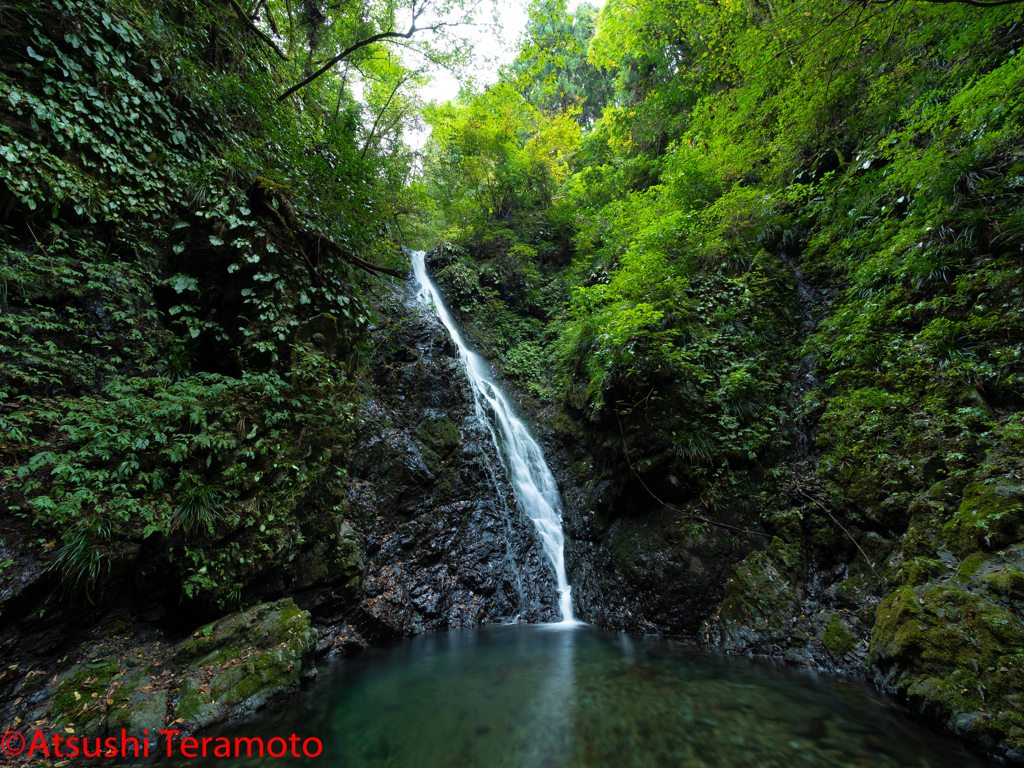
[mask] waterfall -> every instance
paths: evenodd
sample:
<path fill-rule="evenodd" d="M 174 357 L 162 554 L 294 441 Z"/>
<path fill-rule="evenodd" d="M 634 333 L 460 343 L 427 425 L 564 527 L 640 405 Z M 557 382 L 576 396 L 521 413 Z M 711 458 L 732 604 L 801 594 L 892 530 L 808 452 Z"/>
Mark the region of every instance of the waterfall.
<path fill-rule="evenodd" d="M 471 386 L 477 419 L 486 427 L 504 464 L 521 510 L 532 520 L 540 537 L 544 551 L 552 563 L 556 575 L 560 610 L 564 624 L 574 624 L 571 600 L 571 588 L 568 583 L 564 563 L 564 538 L 561 522 L 561 502 L 556 483 L 545 461 L 540 447 L 514 413 L 502 391 L 492 379 L 482 358 L 467 347 L 448 312 L 437 288 L 426 272 L 424 251 L 410 251 L 414 275 L 419 285 L 418 299 L 432 306 L 459 351 L 459 357 Z"/>

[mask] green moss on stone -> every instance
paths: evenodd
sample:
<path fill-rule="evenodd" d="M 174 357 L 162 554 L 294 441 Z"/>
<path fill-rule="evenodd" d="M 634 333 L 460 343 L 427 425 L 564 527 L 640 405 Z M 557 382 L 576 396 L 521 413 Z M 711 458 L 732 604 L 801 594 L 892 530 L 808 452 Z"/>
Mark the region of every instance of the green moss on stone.
<path fill-rule="evenodd" d="M 178 646 L 175 660 L 190 660 L 190 671 L 181 678 L 176 715 L 196 727 L 204 727 L 221 720 L 237 708 L 248 711 L 262 705 L 271 698 L 298 685 L 300 677 L 311 663 L 317 633 L 309 626 L 309 614 L 297 607 L 290 598 L 227 617 L 198 631 L 194 637 Z"/>
<path fill-rule="evenodd" d="M 852 651 L 856 644 L 856 638 L 845 625 L 837 614 L 833 614 L 828 623 L 824 632 L 823 643 L 830 652 L 837 656 L 843 656 Z"/>
<path fill-rule="evenodd" d="M 866 579 L 863 575 L 859 574 L 846 578 L 836 586 L 833 593 L 838 599 L 843 600 L 849 603 L 860 604 L 867 587 Z"/>
<path fill-rule="evenodd" d="M 975 552 L 963 560 L 957 568 L 957 572 L 958 576 L 963 578 L 968 579 L 976 573 L 988 559 L 986 554 L 979 552 Z"/>
<path fill-rule="evenodd" d="M 344 523 L 339 527 L 338 542 L 338 550 L 341 567 L 345 575 L 349 577 L 350 582 L 354 579 L 358 582 L 361 578 L 364 566 L 361 547 L 355 530 L 348 523 Z"/>
<path fill-rule="evenodd" d="M 1002 597 L 1012 600 L 1024 600 L 1024 571 L 1008 565 L 1004 570 L 987 574 L 982 577 L 983 582 L 988 590 Z"/>
<path fill-rule="evenodd" d="M 766 552 L 759 551 L 752 553 L 733 567 L 732 577 L 726 582 L 721 614 L 722 618 L 729 621 L 750 622 L 761 622 L 771 627 L 781 627 L 793 613 L 795 601 L 788 584 L 772 563 Z"/>
<path fill-rule="evenodd" d="M 1021 715 L 1021 707 L 1010 699 L 1024 688 L 1024 627 L 1015 615 L 977 594 L 953 587 L 932 585 L 913 588 L 909 586 L 901 587 L 884 599 L 878 609 L 870 643 L 869 660 L 879 677 L 894 689 L 905 691 L 916 706 L 951 717 L 961 733 L 977 740 L 992 742 L 1007 738 L 1010 730 Z"/>
<path fill-rule="evenodd" d="M 84 726 L 102 718 L 106 712 L 105 698 L 104 694 L 117 671 L 117 667 L 114 663 L 104 664 L 92 660 L 91 664 L 102 664 L 93 668 L 84 663 L 72 669 L 58 680 L 55 694 L 51 700 L 48 709 L 50 719 L 62 722 L 74 721 L 77 726 Z M 94 699 L 93 692 L 98 694 Z"/>
<path fill-rule="evenodd" d="M 789 579 L 795 579 L 802 573 L 804 565 L 804 555 L 802 547 L 796 543 L 785 541 L 777 536 L 774 536 L 768 548 L 768 556 L 777 569 Z"/>
<path fill-rule="evenodd" d="M 645 569 L 647 564 L 659 555 L 671 550 L 672 546 L 671 541 L 676 530 L 670 517 L 653 514 L 639 518 L 622 520 L 612 539 L 612 552 L 619 569 L 625 573 L 636 575 Z"/>
<path fill-rule="evenodd" d="M 936 576 L 946 572 L 947 568 L 942 561 L 934 559 L 920 557 L 916 557 L 903 563 L 898 572 L 896 578 L 896 584 L 914 586 L 926 583 Z"/>
<path fill-rule="evenodd" d="M 961 556 L 979 550 L 994 551 L 1021 539 L 1021 526 L 1024 522 L 1024 497 L 1018 485 L 1002 482 L 987 483 L 978 482 L 969 484 L 964 490 L 963 500 L 953 519 L 943 527 L 943 532 L 952 551 Z"/>

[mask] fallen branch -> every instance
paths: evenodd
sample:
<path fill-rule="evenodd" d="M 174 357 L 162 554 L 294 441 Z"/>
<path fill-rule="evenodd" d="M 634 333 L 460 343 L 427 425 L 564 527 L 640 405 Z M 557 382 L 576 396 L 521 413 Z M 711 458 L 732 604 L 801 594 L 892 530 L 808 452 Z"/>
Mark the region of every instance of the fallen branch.
<path fill-rule="evenodd" d="M 769 534 L 740 528 L 716 521 L 691 513 L 681 510 L 663 501 L 655 495 L 642 479 L 630 460 L 624 432 L 617 409 L 616 416 L 622 438 L 624 453 L 628 466 L 638 480 L 651 497 L 658 503 L 684 517 L 708 524 L 744 534 L 770 538 Z"/>

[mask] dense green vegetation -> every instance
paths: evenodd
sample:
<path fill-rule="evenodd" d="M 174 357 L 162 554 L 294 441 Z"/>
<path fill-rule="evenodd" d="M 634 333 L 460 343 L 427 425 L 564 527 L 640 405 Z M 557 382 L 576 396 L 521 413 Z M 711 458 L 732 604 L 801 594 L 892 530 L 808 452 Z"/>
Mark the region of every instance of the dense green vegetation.
<path fill-rule="evenodd" d="M 839 661 L 868 639 L 878 600 L 885 598 L 868 659 L 880 676 L 932 713 L 986 712 L 956 727 L 982 743 L 1021 744 L 1024 710 L 991 702 L 1024 681 L 1024 649 L 1018 640 L 1020 593 L 956 570 L 975 558 L 985 574 L 1018 572 L 1021 529 L 1024 242 L 1024 69 L 1021 6 L 976 7 L 927 3 L 698 2 L 694 0 L 608 0 L 591 32 L 593 9 L 581 5 L 578 22 L 558 0 L 535 3 L 519 57 L 495 86 L 427 113 L 433 131 L 420 183 L 435 203 L 420 216 L 444 231 L 438 277 L 496 368 L 528 393 L 569 447 L 582 438 L 598 467 L 578 477 L 635 475 L 643 481 L 619 515 L 670 506 L 677 521 L 645 548 L 678 554 L 679 535 L 698 535 L 707 517 L 763 525 L 773 544 L 736 566 L 715 624 L 744 649 L 794 642 L 800 601 L 825 569 L 847 569 L 818 602 L 817 642 Z M 597 518 L 613 539 L 617 566 L 641 579 L 635 546 L 656 524 Z M 935 635 L 909 638 L 920 617 L 893 611 L 912 597 L 934 618 Z M 964 637 L 992 637 L 969 665 Z M 750 621 L 755 634 L 728 629 Z M 599 88 L 614 77 L 614 94 Z M 593 99 L 605 99 L 596 120 Z"/>
<path fill-rule="evenodd" d="M 587 71 L 537 33 L 498 86 L 427 114 L 434 128 L 424 180 L 453 238 L 481 259 L 476 281 L 471 261 L 453 262 L 444 275 L 464 308 L 489 302 L 495 291 L 517 313 L 558 321 L 513 331 L 495 328 L 496 346 L 513 349 L 511 375 L 528 348 L 556 364 L 532 367 L 546 381 L 528 381 L 526 387 L 566 401 L 594 417 L 643 405 L 665 432 L 655 440 L 697 464 L 752 460 L 786 435 L 778 432 L 786 371 L 799 351 L 814 354 L 828 382 L 811 398 L 829 397 L 819 438 L 826 471 L 846 489 L 859 487 L 858 479 L 892 476 L 889 447 L 919 441 L 914 453 L 927 453 L 937 440 L 965 441 L 953 454 L 971 455 L 982 422 L 996 444 L 1015 433 L 1016 418 L 993 422 L 980 398 L 999 408 L 1017 402 L 1020 212 L 1018 9 L 936 8 L 924 2 L 862 11 L 843 3 L 807 12 L 799 3 L 773 10 L 739 4 L 609 3 L 590 45 Z M 599 121 L 582 136 L 560 123 L 587 102 L 581 94 L 568 106 L 544 94 L 547 86 L 570 97 L 602 77 L 601 67 L 616 73 L 616 89 Z M 797 272 L 832 287 L 837 304 L 812 339 L 798 339 Z M 563 32 L 569 49 L 579 44 L 564 8 L 544 3 L 534 9 L 534 27 Z M 544 86 L 518 74 L 539 71 L 555 70 Z"/>
<path fill-rule="evenodd" d="M 70 600 L 97 600 L 115 575 L 158 580 L 179 604 L 210 614 L 324 583 L 358 601 L 361 543 L 346 521 L 349 454 L 372 353 L 399 341 L 373 337 L 375 291 L 405 270 L 398 244 L 437 246 L 430 261 L 461 324 L 572 460 L 567 479 L 598 512 L 580 525 L 617 574 L 623 606 L 643 591 L 631 629 L 654 626 L 648 608 L 671 630 L 698 631 L 732 650 L 764 652 L 864 669 L 987 748 L 1024 749 L 1024 626 L 1024 409 L 1023 6 L 926 2 L 618 0 L 568 11 L 564 0 L 535 0 L 517 56 L 492 86 L 424 106 L 416 94 L 429 66 L 464 67 L 470 50 L 453 33 L 475 17 L 469 3 L 169 2 L 38 0 L 0 6 L 0 214 L 0 545 L 16 542 L 20 559 L 0 560 L 4 588 L 39 579 Z M 457 477 L 444 461 L 462 439 L 448 421 L 440 434 L 418 425 L 423 463 L 447 488 Z M 425 120 L 432 132 L 420 158 L 404 144 L 403 130 Z M 665 563 L 685 563 L 687 577 L 665 584 Z M 686 596 L 686 614 L 650 605 Z"/>
<path fill-rule="evenodd" d="M 93 598 L 118 567 L 143 561 L 143 571 L 177 579 L 183 598 L 212 611 L 239 602 L 256 575 L 289 570 L 300 552 L 315 552 L 314 569 L 344 568 L 342 549 L 330 546 L 345 508 L 345 472 L 355 412 L 351 383 L 372 315 L 362 296 L 373 274 L 391 272 L 401 259 L 392 233 L 412 155 L 401 139 L 402 123 L 416 106 L 412 87 L 423 75 L 405 66 L 390 41 L 402 32 L 399 6 L 382 4 L 367 16 L 310 3 L 269 2 L 247 9 L 226 3 L 101 3 L 84 0 L 6 5 L 0 18 L 2 57 L 0 273 L 0 417 L 6 538 L 20 535 L 60 574 L 63 591 Z M 417 47 L 424 55 L 436 54 L 443 28 Z M 462 54 L 458 45 L 442 56 L 453 66 Z M 341 62 L 310 81 L 326 59 Z"/>

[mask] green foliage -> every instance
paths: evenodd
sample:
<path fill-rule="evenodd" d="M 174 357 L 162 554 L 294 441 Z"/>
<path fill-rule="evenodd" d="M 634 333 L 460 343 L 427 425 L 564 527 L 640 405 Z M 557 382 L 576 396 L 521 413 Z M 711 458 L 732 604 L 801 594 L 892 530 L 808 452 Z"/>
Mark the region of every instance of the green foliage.
<path fill-rule="evenodd" d="M 364 331 L 373 319 L 360 296 L 366 279 L 352 269 L 350 256 L 394 263 L 390 226 L 411 157 L 395 140 L 392 109 L 409 104 L 380 93 L 404 75 L 378 64 L 365 104 L 382 120 L 374 127 L 350 98 L 297 110 L 278 103 L 275 95 L 290 73 L 235 17 L 205 3 L 141 8 L 133 4 L 51 3 L 40 1 L 5 10 L 0 33 L 26 35 L 31 63 L 18 51 L 3 53 L 0 194 L 5 209 L 0 227 L 0 421 L 5 513 L 26 517 L 43 536 L 61 541 L 50 562 L 68 593 L 94 598 L 115 564 L 133 563 L 147 538 L 147 562 L 134 565 L 178 578 L 184 595 L 208 605 L 237 605 L 248 579 L 301 551 L 306 534 L 326 540 L 344 506 L 344 466 L 355 423 L 348 379 L 358 365 Z M 332 331 L 328 347 L 308 344 L 298 336 L 316 318 Z M 306 92 L 337 95 L 340 83 L 331 76 Z"/>
<path fill-rule="evenodd" d="M 82 520 L 72 527 L 66 529 L 62 535 L 63 545 L 55 554 L 52 567 L 60 572 L 65 594 L 72 595 L 83 593 L 88 597 L 95 587 L 99 585 L 110 570 L 109 542 L 114 538 L 111 524 L 93 520 Z"/>
<path fill-rule="evenodd" d="M 549 113 L 565 113 L 573 115 L 582 126 L 592 125 L 600 116 L 612 96 L 611 81 L 608 71 L 587 62 L 587 46 L 594 34 L 598 11 L 594 6 L 585 2 L 578 4 L 573 14 L 568 13 L 564 0 L 539 0 L 531 5 L 527 25 L 518 55 L 506 75 L 532 105 Z"/>
<path fill-rule="evenodd" d="M 179 501 L 172 514 L 171 528 L 181 527 L 187 532 L 197 531 L 203 527 L 212 532 L 216 523 L 222 512 L 220 501 L 226 494 L 223 485 L 217 481 L 209 482 L 186 470 L 182 470 L 175 488 Z"/>
<path fill-rule="evenodd" d="M 537 208 L 549 205 L 556 185 L 565 175 L 569 157 L 580 136 L 579 126 L 565 114 L 545 115 L 530 105 L 509 85 L 500 83 L 484 93 L 464 96 L 460 102 L 433 106 L 424 114 L 432 129 L 430 141 L 425 149 L 424 180 L 429 194 L 437 203 L 449 225 L 477 237 L 490 221 L 511 222 L 515 230 L 517 220 Z"/>
<path fill-rule="evenodd" d="M 536 341 L 525 341 L 509 349 L 502 361 L 502 368 L 505 374 L 513 378 L 531 395 L 541 400 L 549 400 L 556 392 L 551 385 L 551 362 L 549 349 Z"/>

